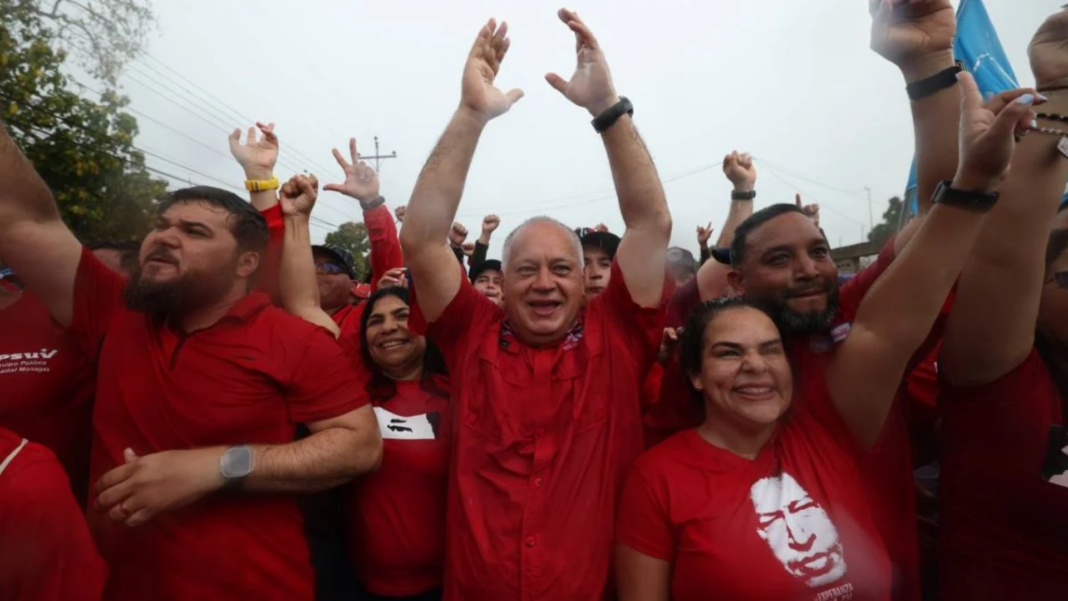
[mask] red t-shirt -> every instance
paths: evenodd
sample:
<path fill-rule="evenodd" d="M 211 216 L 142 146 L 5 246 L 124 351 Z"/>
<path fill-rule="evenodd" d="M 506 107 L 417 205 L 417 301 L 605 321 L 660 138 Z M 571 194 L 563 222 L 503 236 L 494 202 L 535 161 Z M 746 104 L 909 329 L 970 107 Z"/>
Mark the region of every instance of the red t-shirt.
<path fill-rule="evenodd" d="M 68 475 L 76 498 L 84 505 L 88 489 L 89 454 L 91 438 L 91 417 L 95 375 L 93 366 L 76 341 L 52 320 L 46 307 L 32 294 L 24 292 L 23 297 L 0 313 L 0 427 L 7 428 L 32 441 L 44 445 L 54 452 Z"/>
<path fill-rule="evenodd" d="M 7 601 L 100 601 L 107 575 L 107 568 L 97 552 L 85 522 L 84 515 L 71 493 L 66 475 L 53 453 L 43 446 L 31 442 L 24 445 L 22 436 L 0 427 L 0 599 Z"/>
<path fill-rule="evenodd" d="M 446 545 L 445 600 L 458 601 L 558 600 L 591 601 L 603 599 L 608 580 L 616 499 L 625 473 L 642 449 L 640 406 L 641 381 L 655 357 L 664 322 L 664 309 L 642 309 L 632 301 L 617 263 L 608 286 L 584 311 L 566 339 L 552 347 L 533 348 L 519 342 L 507 323 L 502 309 L 474 289 L 466 278 L 445 312 L 428 328 L 428 336 L 444 354 L 451 376 L 455 434 L 450 476 Z M 418 332 L 421 315 L 414 300 L 410 323 Z M 663 299 L 670 299 L 672 284 L 666 280 Z"/>
<path fill-rule="evenodd" d="M 356 363 L 362 362 L 361 336 L 361 323 L 366 303 L 349 304 L 330 316 L 339 329 L 338 342 L 347 355 Z"/>
<path fill-rule="evenodd" d="M 384 401 L 374 400 L 373 404 L 383 440 L 383 460 L 380 470 L 362 477 L 351 485 L 346 511 L 350 554 L 360 581 L 373 594 L 389 597 L 407 597 L 442 588 L 444 566 L 446 497 L 449 446 L 447 429 L 449 424 L 448 378 L 435 378 L 435 389 L 427 390 L 421 382 L 396 382 L 396 395 Z"/>
<path fill-rule="evenodd" d="M 940 586 L 942 599 L 976 601 L 1014 599 L 1041 601 L 1058 601 L 1068 598 L 1068 487 L 1045 481 L 1040 477 L 1052 426 L 1064 424 L 1060 396 L 1043 359 L 1034 351 L 1023 363 L 995 382 L 974 388 L 954 388 L 943 381 L 940 398 L 945 446 L 941 465 Z"/>
<path fill-rule="evenodd" d="M 91 474 L 94 481 L 123 462 L 123 450 L 128 447 L 141 456 L 160 451 L 240 444 L 283 444 L 293 441 L 296 423 L 320 421 L 345 414 L 367 403 L 348 359 L 327 331 L 276 309 L 262 292 L 247 295 L 213 326 L 188 334 L 154 324 L 145 315 L 126 309 L 122 299 L 123 279 L 106 268 L 86 249 L 76 272 L 73 331 L 98 364 Z M 301 518 L 293 495 L 217 494 L 177 511 L 157 515 L 150 523 L 131 529 L 91 510 L 90 526 L 111 569 L 107 598 L 114 601 L 213 599 L 310 600 L 313 596 L 313 579 Z"/>
<path fill-rule="evenodd" d="M 706 442 L 695 428 L 681 433 L 645 453 L 634 465 L 623 491 L 617 523 L 617 541 L 651 557 L 672 563 L 672 599 L 676 601 L 704 601 L 708 599 L 828 601 L 888 600 L 890 596 L 890 564 L 870 511 L 868 500 L 849 447 L 841 442 L 850 435 L 840 424 L 822 424 L 799 405 L 755 460 L 746 459 Z"/>

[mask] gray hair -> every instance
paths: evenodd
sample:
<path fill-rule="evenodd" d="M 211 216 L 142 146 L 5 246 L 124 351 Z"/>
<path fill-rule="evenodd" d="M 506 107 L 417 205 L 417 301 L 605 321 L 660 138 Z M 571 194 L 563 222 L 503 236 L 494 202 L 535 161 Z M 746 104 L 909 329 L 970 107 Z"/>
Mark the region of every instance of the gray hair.
<path fill-rule="evenodd" d="M 566 233 L 574 248 L 578 268 L 581 269 L 584 264 L 582 244 L 577 234 L 569 227 L 556 219 L 546 216 L 536 216 L 525 221 L 511 232 L 508 235 L 505 240 L 502 253 L 502 267 L 506 272 L 511 256 L 512 248 L 516 235 L 522 230 L 532 225 L 541 224 L 547 224 L 555 226 L 559 228 Z"/>

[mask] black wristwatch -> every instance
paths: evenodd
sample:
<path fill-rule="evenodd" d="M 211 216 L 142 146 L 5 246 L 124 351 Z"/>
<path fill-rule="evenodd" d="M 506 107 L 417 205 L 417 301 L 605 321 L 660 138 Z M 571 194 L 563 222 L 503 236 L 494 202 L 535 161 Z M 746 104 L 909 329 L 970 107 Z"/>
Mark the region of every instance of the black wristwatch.
<path fill-rule="evenodd" d="M 224 489 L 238 488 L 252 471 L 254 466 L 254 458 L 252 448 L 246 445 L 227 448 L 220 459 L 219 470 L 224 480 Z"/>
<path fill-rule="evenodd" d="M 747 192 L 733 191 L 731 195 L 732 200 L 737 201 L 751 201 L 755 199 L 757 194 L 755 190 L 752 190 Z"/>
<path fill-rule="evenodd" d="M 951 181 L 947 180 L 940 183 L 933 197 L 933 203 L 959 207 L 985 213 L 995 206 L 999 198 L 999 192 L 985 193 L 957 190 L 951 187 Z"/>
<path fill-rule="evenodd" d="M 362 201 L 360 201 L 361 208 L 365 211 L 373 210 L 381 206 L 385 203 L 385 198 L 380 195 L 365 203 Z"/>
<path fill-rule="evenodd" d="M 624 114 L 633 115 L 634 109 L 632 103 L 628 98 L 621 96 L 620 101 L 602 113 L 592 120 L 592 124 L 595 130 L 599 133 L 603 133 L 618 121 Z"/>
<path fill-rule="evenodd" d="M 908 84 L 906 90 L 911 101 L 917 101 L 932 95 L 942 90 L 956 85 L 957 81 L 957 75 L 964 70 L 964 66 L 961 61 L 957 61 L 954 66 L 946 69 L 928 78 Z"/>

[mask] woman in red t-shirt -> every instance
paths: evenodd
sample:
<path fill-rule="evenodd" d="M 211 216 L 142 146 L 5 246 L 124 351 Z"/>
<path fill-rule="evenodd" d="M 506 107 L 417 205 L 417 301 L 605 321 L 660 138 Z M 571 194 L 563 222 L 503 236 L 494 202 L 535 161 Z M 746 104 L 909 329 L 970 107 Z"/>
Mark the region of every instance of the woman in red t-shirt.
<path fill-rule="evenodd" d="M 886 550 L 870 513 L 868 499 L 853 457 L 877 442 L 909 360 L 925 340 L 969 254 L 992 205 L 984 196 L 998 187 L 1014 150 L 1014 129 L 1030 122 L 1032 96 L 1016 103 L 1023 90 L 993 98 L 986 107 L 971 75 L 962 74 L 961 160 L 950 192 L 941 192 L 910 243 L 860 303 L 853 324 L 838 326 L 832 334 L 840 341 L 826 371 L 826 391 L 804 381 L 806 373 L 792 374 L 779 332 L 768 316 L 739 298 L 703 304 L 687 321 L 680 348 L 680 364 L 704 402 L 706 418 L 700 427 L 680 433 L 638 459 L 624 487 L 617 521 L 617 583 L 621 601 L 697 601 L 713 596 L 726 599 L 885 600 L 891 597 L 891 568 Z M 790 283 L 788 302 L 802 308 L 830 288 L 821 282 L 835 273 L 823 234 L 798 222 L 797 239 L 747 251 L 760 267 Z M 779 204 L 756 213 L 738 229 L 755 232 L 764 222 L 800 209 Z M 830 350 L 835 341 L 813 339 L 814 348 Z M 794 389 L 813 395 L 792 403 Z"/>

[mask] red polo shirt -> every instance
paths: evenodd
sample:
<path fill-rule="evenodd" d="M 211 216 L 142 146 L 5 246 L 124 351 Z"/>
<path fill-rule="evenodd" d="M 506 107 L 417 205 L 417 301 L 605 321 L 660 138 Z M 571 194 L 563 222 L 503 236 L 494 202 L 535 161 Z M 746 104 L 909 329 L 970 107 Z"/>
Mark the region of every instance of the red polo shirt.
<path fill-rule="evenodd" d="M 88 479 L 92 402 L 95 379 L 93 366 L 74 338 L 69 335 L 52 320 L 46 307 L 32 294 L 23 291 L 22 297 L 9 307 L 0 311 L 0 427 L 7 428 L 34 442 L 44 445 L 55 453 L 70 479 L 75 496 L 83 505 L 88 491 Z"/>
<path fill-rule="evenodd" d="M 449 422 L 448 377 L 441 377 L 427 382 L 395 382 L 396 393 L 390 398 L 372 400 L 383 440 L 383 460 L 380 469 L 357 480 L 350 486 L 346 515 L 348 544 L 353 565 L 363 586 L 372 593 L 386 597 L 409 597 L 441 588 L 444 574 L 446 494 L 449 451 Z"/>
<path fill-rule="evenodd" d="M 890 563 L 872 516 L 862 481 L 848 445 L 842 443 L 850 435 L 839 421 L 823 425 L 800 404 L 753 461 L 707 443 L 695 428 L 682 432 L 645 453 L 634 465 L 621 496 L 616 535 L 618 542 L 649 556 L 672 563 L 671 596 L 674 601 L 704 601 L 710 599 L 733 599 L 819 601 L 887 601 L 890 597 Z"/>
<path fill-rule="evenodd" d="M 71 493 L 66 475 L 53 454 L 43 446 L 31 442 L 23 445 L 23 437 L 0 427 L 0 599 L 7 601 L 100 601 L 108 569 L 97 552 L 85 522 L 84 515 Z"/>
<path fill-rule="evenodd" d="M 1068 598 L 1068 483 L 1057 484 L 1040 477 L 1052 426 L 1065 424 L 1062 401 L 1046 365 L 1036 350 L 1022 363 L 1000 379 L 981 387 L 955 388 L 943 381 L 940 398 L 945 446 L 941 464 L 940 587 L 941 599 L 979 601 L 1011 599 L 1042 601 L 1058 601 Z"/>
<path fill-rule="evenodd" d="M 519 342 L 505 320 L 503 310 L 463 280 L 456 297 L 428 330 L 428 336 L 443 351 L 451 376 L 453 408 L 456 412 L 456 436 L 451 467 L 446 538 L 445 600 L 459 601 L 557 600 L 592 601 L 604 598 L 609 571 L 616 500 L 625 472 L 643 447 L 640 410 L 641 382 L 655 358 L 664 323 L 664 309 L 642 309 L 632 301 L 617 263 L 607 289 L 586 307 L 567 339 L 551 347 L 533 348 Z M 411 322 L 418 332 L 421 316 L 414 301 Z M 664 299 L 670 299 L 672 284 L 665 281 Z"/>
<path fill-rule="evenodd" d="M 296 423 L 333 419 L 365 404 L 350 362 L 328 332 L 271 306 L 267 295 L 252 292 L 213 326 L 188 334 L 152 323 L 145 315 L 126 309 L 121 298 L 124 281 L 85 250 L 76 275 L 73 329 L 98 364 L 91 475 L 94 481 L 121 463 L 125 447 L 142 456 L 160 451 L 240 444 L 282 444 L 292 442 Z M 163 514 L 133 530 L 91 510 L 89 523 L 111 570 L 106 599 L 117 601 L 212 599 L 309 600 L 313 598 L 313 580 L 301 518 L 293 495 L 215 494 L 178 511 Z"/>

